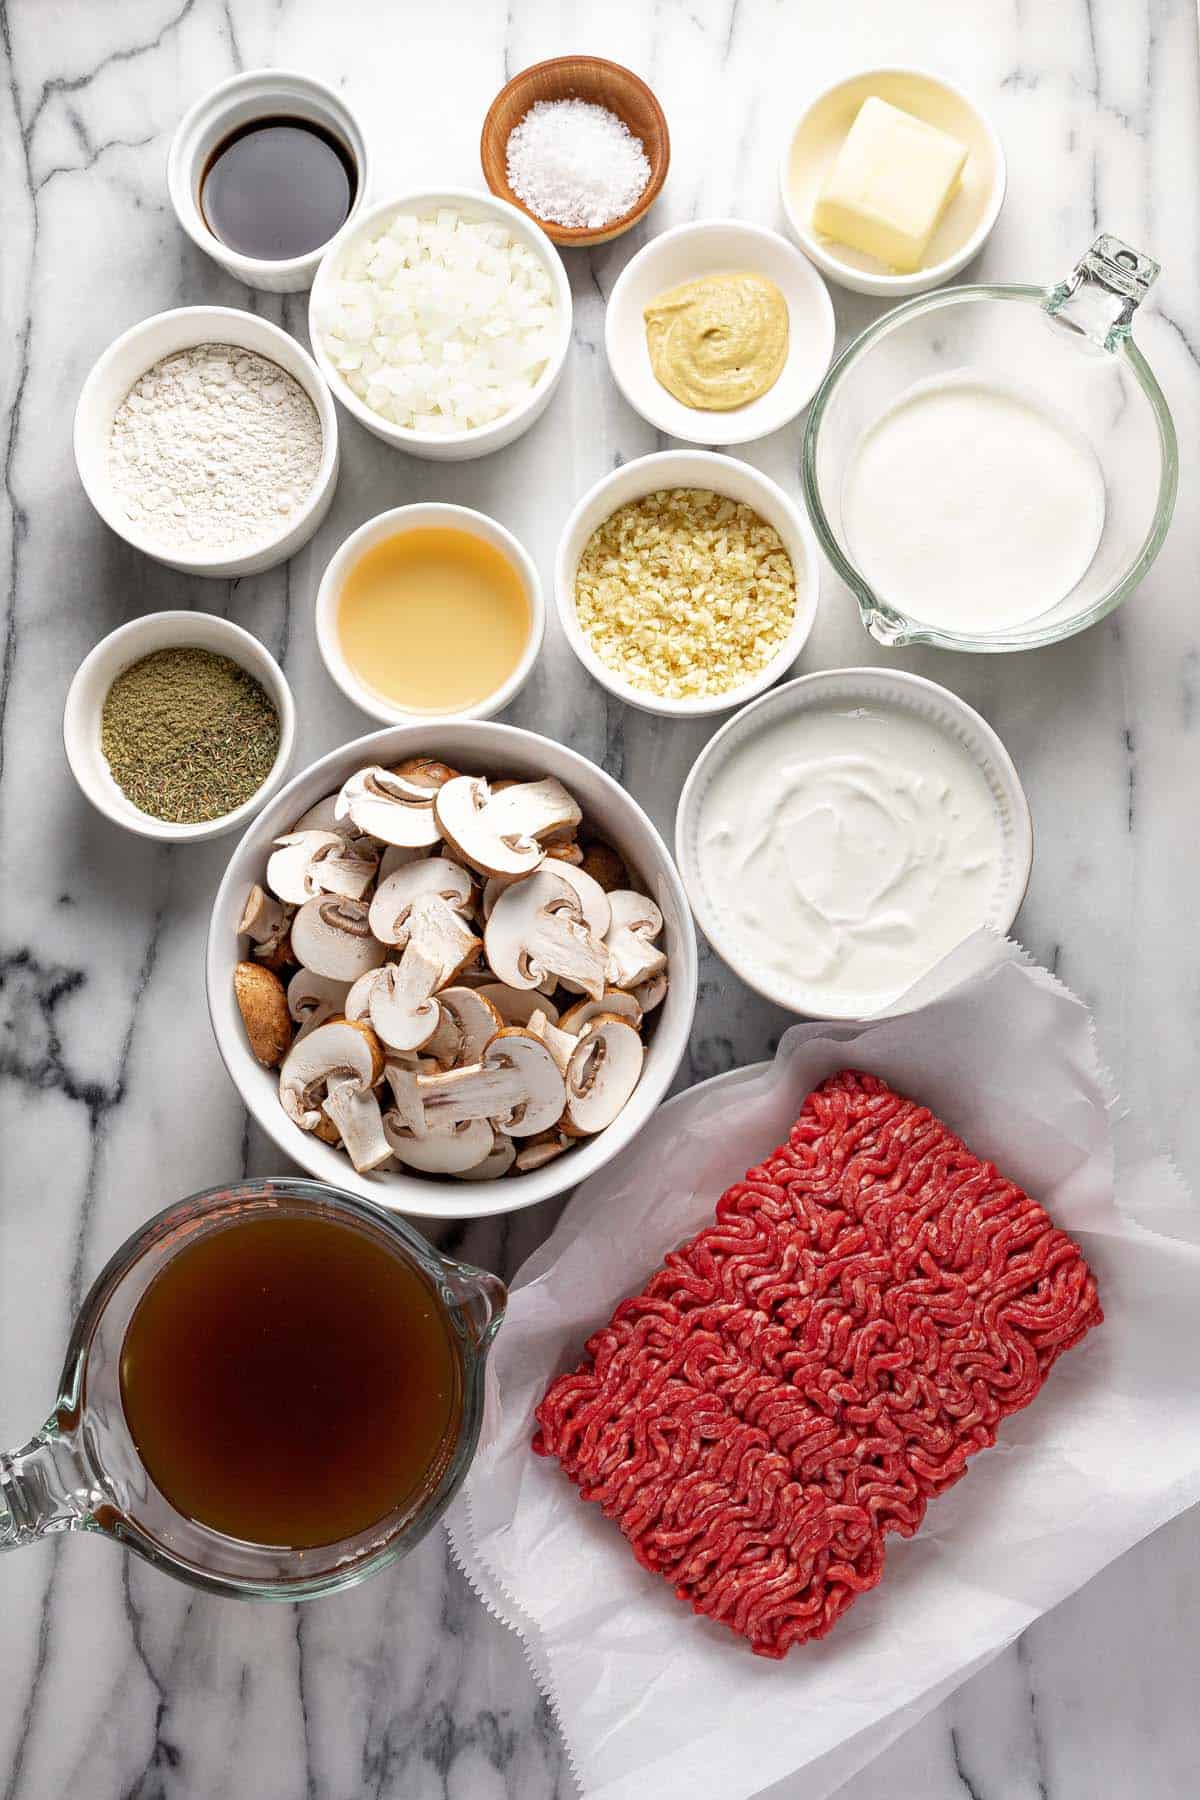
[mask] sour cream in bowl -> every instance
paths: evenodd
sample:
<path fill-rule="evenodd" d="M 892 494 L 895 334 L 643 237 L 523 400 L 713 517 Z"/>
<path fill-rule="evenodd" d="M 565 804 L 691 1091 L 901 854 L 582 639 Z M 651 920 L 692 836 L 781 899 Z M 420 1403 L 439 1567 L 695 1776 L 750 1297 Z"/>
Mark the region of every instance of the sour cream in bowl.
<path fill-rule="evenodd" d="M 1007 933 L 1024 896 L 1032 860 L 1032 834 L 1028 806 L 1012 760 L 988 724 L 948 690 L 914 675 L 869 668 L 817 673 L 775 689 L 743 710 L 713 738 L 696 763 L 681 794 L 676 827 L 677 858 L 696 918 L 717 951 L 751 987 L 796 1012 L 820 1018 L 860 1018 L 903 1007 L 903 996 L 963 940 L 982 926 Z"/>

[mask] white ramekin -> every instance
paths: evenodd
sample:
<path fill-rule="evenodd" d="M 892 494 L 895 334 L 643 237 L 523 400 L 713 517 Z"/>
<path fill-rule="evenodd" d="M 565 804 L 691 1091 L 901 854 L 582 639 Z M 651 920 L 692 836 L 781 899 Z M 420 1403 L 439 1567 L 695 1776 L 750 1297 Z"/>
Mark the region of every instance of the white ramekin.
<path fill-rule="evenodd" d="M 697 996 L 697 944 L 686 896 L 668 848 L 644 811 L 626 790 L 588 759 L 550 739 L 497 721 L 440 721 L 391 727 L 339 747 L 300 773 L 267 806 L 236 845 L 214 901 L 206 951 L 207 999 L 218 1050 L 245 1105 L 279 1149 L 312 1176 L 411 1216 L 456 1219 L 512 1212 L 540 1203 L 586 1179 L 628 1146 L 667 1092 L 689 1044 Z M 534 1172 L 484 1182 L 426 1179 L 399 1171 L 361 1177 L 344 1154 L 294 1125 L 280 1105 L 278 1074 L 260 1066 L 251 1053 L 233 994 L 233 973 L 243 945 L 236 930 L 250 887 L 261 880 L 273 842 L 321 798 L 336 791 L 355 770 L 373 764 L 389 765 L 419 754 L 428 754 L 466 772 L 529 779 L 556 776 L 580 803 L 587 824 L 616 848 L 664 915 L 663 943 L 669 958 L 669 990 L 647 1033 L 645 1063 L 637 1089 L 611 1126 Z"/>
<path fill-rule="evenodd" d="M 368 180 L 367 144 L 354 114 L 340 95 L 304 73 L 281 69 L 262 69 L 236 75 L 215 87 L 192 106 L 178 125 L 169 150 L 167 169 L 168 190 L 180 224 L 189 237 L 228 273 L 259 290 L 282 293 L 309 289 L 326 246 L 320 246 L 302 256 L 284 260 L 257 259 L 232 250 L 211 231 L 200 208 L 200 186 L 207 160 L 220 143 L 239 127 L 255 119 L 273 117 L 297 118 L 321 125 L 346 144 L 357 167 L 358 182 L 347 222 L 355 218 L 365 202 Z"/>
<path fill-rule="evenodd" d="M 605 347 L 610 370 L 624 398 L 648 423 L 671 436 L 707 445 L 733 445 L 763 437 L 789 424 L 808 403 L 828 368 L 834 347 L 835 323 L 830 295 L 820 274 L 794 246 L 776 232 L 738 220 L 718 218 L 680 225 L 651 239 L 628 263 L 614 285 L 605 312 Z M 659 382 L 650 363 L 644 309 L 663 293 L 685 283 L 734 270 L 766 276 L 782 291 L 789 313 L 788 359 L 775 383 L 758 399 L 725 411 L 703 410 L 684 405 Z"/>
<path fill-rule="evenodd" d="M 323 258 L 310 294 L 308 326 L 313 355 L 337 399 L 356 420 L 385 442 L 412 455 L 439 461 L 472 460 L 509 445 L 525 433 L 543 413 L 562 375 L 571 336 L 572 304 L 570 285 L 560 256 L 539 226 L 524 212 L 488 194 L 464 190 L 429 191 L 408 194 L 374 205 L 344 227 Z M 557 307 L 558 330 L 555 348 L 542 375 L 523 402 L 499 420 L 473 430 L 435 435 L 397 426 L 369 408 L 348 385 L 324 348 L 321 322 L 331 305 L 331 295 L 349 251 L 400 213 L 420 215 L 435 212 L 440 206 L 455 209 L 471 222 L 502 223 L 516 240 L 538 255 L 550 277 Z"/>
<path fill-rule="evenodd" d="M 441 716 L 478 720 L 494 716 L 513 701 L 529 676 L 542 646 L 545 623 L 545 605 L 536 566 L 519 541 L 497 522 L 481 512 L 453 504 L 417 503 L 382 513 L 365 522 L 342 543 L 326 567 L 317 594 L 315 616 L 318 645 L 329 674 L 345 695 L 367 715 L 386 724 L 415 723 L 425 715 L 394 705 L 359 679 L 342 654 L 337 625 L 338 602 L 347 574 L 359 557 L 383 540 L 412 529 L 441 527 L 469 533 L 496 548 L 520 574 L 529 607 L 530 627 L 525 649 L 514 672 L 499 688 L 472 707 Z"/>
<path fill-rule="evenodd" d="M 560 537 L 555 564 L 554 599 L 562 627 L 577 658 L 599 683 L 623 701 L 646 712 L 666 716 L 701 717 L 740 707 L 779 680 L 794 664 L 810 634 L 816 615 L 819 592 L 819 563 L 815 537 L 804 513 L 775 482 L 741 460 L 699 450 L 659 452 L 628 462 L 600 480 L 581 499 L 568 518 Z M 620 507 L 655 491 L 672 488 L 708 489 L 749 506 L 777 531 L 792 561 L 797 583 L 797 603 L 791 631 L 777 653 L 753 678 L 719 694 L 677 699 L 660 697 L 631 685 L 596 654 L 578 620 L 573 596 L 579 559 L 593 532 Z"/>
<path fill-rule="evenodd" d="M 898 66 L 862 69 L 823 89 L 811 99 L 790 136 L 780 164 L 780 193 L 783 212 L 803 251 L 829 279 L 854 292 L 894 300 L 926 292 L 953 278 L 980 252 L 996 224 L 1006 193 L 1006 162 L 1002 144 L 992 123 L 972 98 L 954 83 L 930 70 Z M 976 216 L 974 224 L 958 247 L 939 260 L 910 274 L 888 273 L 855 252 L 818 236 L 812 227 L 812 212 L 824 171 L 862 104 L 872 94 L 915 113 L 967 143 L 972 155 L 964 173 L 963 192 L 950 206 L 970 203 Z"/>
<path fill-rule="evenodd" d="M 256 637 L 228 620 L 210 614 L 172 609 L 133 620 L 104 637 L 83 661 L 72 680 L 66 700 L 63 725 L 64 747 L 71 771 L 85 797 L 104 816 L 134 833 L 173 844 L 211 839 L 245 825 L 282 784 L 293 756 L 295 733 L 295 709 L 291 690 L 278 664 Z M 158 819 L 138 809 L 116 782 L 101 749 L 101 715 L 111 684 L 125 668 L 158 650 L 192 646 L 231 658 L 258 680 L 277 710 L 281 740 L 275 761 L 262 786 L 236 809 L 213 820 L 185 825 Z"/>
<path fill-rule="evenodd" d="M 770 1001 L 807 1017 L 844 1020 L 862 1017 L 857 999 L 831 1007 L 827 995 L 797 980 L 789 989 L 736 938 L 725 913 L 725 894 L 711 890 L 702 873 L 699 845 L 704 799 L 716 775 L 741 745 L 772 724 L 801 717 L 807 711 L 829 705 L 888 708 L 924 722 L 935 740 L 940 734 L 953 739 L 978 766 L 989 788 L 1004 850 L 991 916 L 979 923 L 1005 935 L 1012 925 L 1026 894 L 1033 858 L 1033 831 L 1027 799 L 1011 756 L 993 728 L 960 697 L 935 682 L 904 671 L 882 666 L 818 671 L 779 686 L 724 724 L 699 754 L 681 790 L 676 816 L 675 841 L 677 863 L 697 922 L 713 948 L 743 982 Z M 882 1010 L 892 1015 L 912 1009 L 898 999 Z M 921 982 L 921 1005 L 934 997 L 927 977 Z"/>
<path fill-rule="evenodd" d="M 312 537 L 326 515 L 336 487 L 339 465 L 337 416 L 329 390 L 313 360 L 293 337 L 264 319 L 238 309 L 196 305 L 154 315 L 133 326 L 114 341 L 94 364 L 80 394 L 74 421 L 74 453 L 80 480 L 90 501 L 105 523 L 131 545 L 166 565 L 186 573 L 224 579 L 261 572 L 291 557 Z M 303 507 L 277 535 L 240 554 L 205 549 L 189 552 L 160 545 L 127 518 L 110 481 L 107 454 L 114 414 L 139 377 L 165 355 L 208 342 L 233 344 L 276 362 L 301 385 L 315 406 L 322 430 L 322 454 L 316 478 Z"/>

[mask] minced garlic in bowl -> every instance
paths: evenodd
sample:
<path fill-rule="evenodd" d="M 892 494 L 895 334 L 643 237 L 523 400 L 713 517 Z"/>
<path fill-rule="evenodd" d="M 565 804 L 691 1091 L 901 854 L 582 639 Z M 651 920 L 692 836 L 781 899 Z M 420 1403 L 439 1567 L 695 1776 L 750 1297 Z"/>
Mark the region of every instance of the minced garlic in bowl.
<path fill-rule="evenodd" d="M 797 605 L 796 571 L 779 533 L 748 505 L 702 488 L 664 488 L 621 506 L 593 532 L 580 557 L 573 586 L 576 618 L 594 655 L 632 687 L 659 698 L 681 700 L 711 698 L 746 684 L 780 653 L 793 627 Z"/>

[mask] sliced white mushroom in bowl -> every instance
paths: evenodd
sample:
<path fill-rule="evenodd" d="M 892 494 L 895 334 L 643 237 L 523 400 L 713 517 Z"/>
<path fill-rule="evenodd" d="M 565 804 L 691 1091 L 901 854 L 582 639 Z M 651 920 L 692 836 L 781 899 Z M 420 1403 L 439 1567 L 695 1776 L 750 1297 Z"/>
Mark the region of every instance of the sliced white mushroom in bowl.
<path fill-rule="evenodd" d="M 336 980 L 350 982 L 383 962 L 387 949 L 370 933 L 368 907 L 363 902 L 344 899 L 338 896 L 318 895 L 304 904 L 296 914 L 291 926 L 291 944 L 296 961 L 312 972 Z"/>
<path fill-rule="evenodd" d="M 661 910 L 649 897 L 632 890 L 614 890 L 608 896 L 611 909 L 611 923 L 605 941 L 608 957 L 608 981 L 613 987 L 631 989 L 643 983 L 663 969 L 667 961 L 666 954 L 655 942 L 664 930 Z"/>
<path fill-rule="evenodd" d="M 356 772 L 343 786 L 336 802 L 336 817 L 340 820 L 349 819 L 359 831 L 386 844 L 412 848 L 434 845 L 441 836 L 434 815 L 434 790 L 376 765 Z"/>
<path fill-rule="evenodd" d="M 640 1079 L 644 1053 L 639 1031 L 629 1020 L 610 1013 L 600 1013 L 586 1023 L 577 1040 L 566 1071 L 567 1098 L 561 1128 L 570 1135 L 591 1135 L 607 1128 L 628 1101 Z"/>
<path fill-rule="evenodd" d="M 536 987 L 549 975 L 575 980 L 591 997 L 599 999 L 604 989 L 607 960 L 604 944 L 587 928 L 577 892 L 559 873 L 543 868 L 523 881 L 513 884 L 498 897 L 485 929 L 485 950 L 491 967 L 502 982 L 518 990 Z"/>
<path fill-rule="evenodd" d="M 301 967 L 292 975 L 287 988 L 287 1002 L 289 1013 L 295 1027 L 295 1039 L 301 1038 L 335 1015 L 345 1013 L 347 996 L 351 987 L 350 983 L 315 974 L 312 970 Z"/>
<path fill-rule="evenodd" d="M 336 1018 L 294 1041 L 280 1069 L 280 1099 L 286 1113 L 303 1131 L 315 1131 L 324 1117 L 332 1123 L 359 1173 L 365 1173 L 385 1162 L 392 1153 L 383 1134 L 381 1109 L 374 1088 L 384 1072 L 383 1050 L 374 1032 L 364 1024 Z"/>
<path fill-rule="evenodd" d="M 384 1115 L 383 1128 L 391 1153 L 408 1167 L 432 1174 L 464 1175 L 491 1154 L 494 1142 L 494 1132 L 485 1118 L 439 1124 L 418 1137 L 404 1125 L 394 1110 Z"/>
<path fill-rule="evenodd" d="M 429 856 L 398 868 L 381 880 L 371 901 L 369 915 L 370 927 L 375 936 L 386 944 L 402 947 L 407 943 L 409 920 L 415 901 L 423 895 L 436 894 L 452 909 L 461 914 L 469 914 L 473 905 L 474 885 L 468 872 L 461 864 L 439 856 Z"/>

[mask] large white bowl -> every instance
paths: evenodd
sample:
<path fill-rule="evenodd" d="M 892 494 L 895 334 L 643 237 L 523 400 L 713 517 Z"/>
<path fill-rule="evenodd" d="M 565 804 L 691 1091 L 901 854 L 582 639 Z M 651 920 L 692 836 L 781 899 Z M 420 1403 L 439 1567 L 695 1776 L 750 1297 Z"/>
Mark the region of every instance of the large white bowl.
<path fill-rule="evenodd" d="M 605 344 L 610 370 L 625 399 L 651 424 L 672 436 L 707 445 L 733 445 L 760 438 L 785 426 L 807 405 L 829 366 L 836 336 L 833 307 L 824 281 L 810 262 L 781 235 L 759 226 L 731 219 L 687 223 L 652 238 L 627 265 L 614 286 L 605 313 Z M 696 409 L 683 404 L 658 381 L 651 365 L 643 310 L 667 290 L 712 274 L 746 272 L 768 277 L 783 293 L 789 316 L 789 348 L 784 368 L 770 389 L 754 401 L 726 411 Z"/>
<path fill-rule="evenodd" d="M 440 461 L 472 460 L 509 445 L 526 432 L 544 412 L 562 375 L 571 336 L 572 304 L 570 285 L 561 259 L 543 231 L 526 213 L 490 195 L 467 190 L 421 191 L 378 203 L 359 214 L 344 227 L 325 252 L 312 287 L 309 304 L 309 339 L 316 359 L 333 392 L 349 413 L 381 440 L 409 454 Z M 371 409 L 349 386 L 325 349 L 321 325 L 330 305 L 332 291 L 349 251 L 399 214 L 428 214 L 442 207 L 453 208 L 470 222 L 499 223 L 541 260 L 552 282 L 557 314 L 556 346 L 542 374 L 522 404 L 489 425 L 458 433 L 432 434 L 398 426 Z"/>
<path fill-rule="evenodd" d="M 264 318 L 237 309 L 213 306 L 192 306 L 154 315 L 131 327 L 108 347 L 91 369 L 79 396 L 74 423 L 74 452 L 79 477 L 89 500 L 107 525 L 130 544 L 160 562 L 185 573 L 224 579 L 262 572 L 293 556 L 315 533 L 327 513 L 337 483 L 339 460 L 337 417 L 329 389 L 311 357 L 293 337 Z M 114 491 L 108 469 L 107 455 L 114 414 L 140 376 L 166 355 L 203 343 L 232 344 L 267 358 L 292 375 L 313 402 L 322 430 L 322 453 L 317 475 L 303 506 L 283 529 L 240 555 L 205 548 L 193 552 L 162 546 L 130 521 Z"/>
<path fill-rule="evenodd" d="M 664 451 L 633 460 L 601 479 L 581 499 L 564 525 L 556 555 L 554 598 L 563 630 L 578 659 L 600 684 L 628 704 L 656 715 L 698 717 L 730 710 L 761 694 L 791 668 L 810 634 L 816 615 L 819 590 L 819 563 L 815 538 L 806 516 L 779 485 L 745 462 L 706 451 Z M 599 658 L 579 623 L 573 597 L 579 560 L 593 532 L 620 507 L 663 488 L 704 488 L 749 505 L 777 531 L 792 561 L 798 589 L 792 630 L 774 657 L 751 679 L 719 694 L 677 699 L 661 697 L 632 685 Z"/>
<path fill-rule="evenodd" d="M 933 735 L 953 739 L 978 766 L 989 789 L 1003 847 L 1002 861 L 989 915 L 978 923 L 1007 934 L 1025 897 L 1032 863 L 1033 837 L 1028 803 L 1015 767 L 1001 739 L 986 721 L 953 692 L 927 679 L 883 666 L 819 671 L 783 685 L 740 712 L 717 732 L 697 758 L 681 791 L 676 818 L 676 857 L 696 919 L 714 949 L 741 979 L 766 998 L 809 1018 L 854 1019 L 862 1015 L 855 1001 L 835 1007 L 828 1004 L 827 995 L 800 982 L 782 991 L 778 978 L 738 941 L 729 923 L 722 893 L 712 891 L 702 872 L 698 838 L 704 800 L 714 778 L 741 746 L 770 725 L 829 704 L 884 707 L 920 720 Z M 898 1000 L 885 1010 L 898 1013 L 908 1009 Z M 923 1000 L 933 997 L 926 987 Z"/>
<path fill-rule="evenodd" d="M 542 645 L 545 623 L 545 605 L 537 569 L 527 551 L 510 532 L 482 512 L 456 505 L 429 502 L 391 509 L 365 522 L 341 544 L 326 567 L 317 594 L 315 614 L 318 647 L 330 675 L 346 696 L 369 716 L 387 724 L 418 722 L 418 713 L 391 701 L 360 679 L 343 654 L 337 626 L 339 599 L 349 571 L 363 554 L 381 542 L 414 529 L 442 527 L 462 531 L 491 545 L 515 568 L 523 584 L 529 609 L 529 632 L 521 658 L 508 679 L 472 707 L 456 711 L 452 716 L 465 719 L 491 717 L 511 704 L 529 677 Z"/>
<path fill-rule="evenodd" d="M 477 721 L 443 721 L 394 727 L 360 738 L 326 755 L 292 780 L 262 813 L 236 846 L 214 901 L 206 953 L 207 998 L 216 1041 L 229 1074 L 253 1117 L 281 1150 L 313 1176 L 407 1214 L 438 1219 L 483 1216 L 523 1209 L 568 1189 L 599 1169 L 633 1138 L 666 1093 L 689 1042 L 697 995 L 697 946 L 686 895 L 666 845 L 636 800 L 586 758 L 544 737 L 503 724 Z M 277 1076 L 259 1065 L 250 1052 L 233 994 L 233 973 L 239 954 L 238 921 L 248 890 L 262 878 L 271 844 L 309 808 L 364 765 L 391 763 L 425 752 L 468 772 L 525 777 L 557 776 L 578 800 L 588 824 L 613 844 L 663 912 L 670 987 L 648 1030 L 644 1071 L 632 1097 L 611 1127 L 534 1172 L 485 1182 L 427 1178 L 401 1173 L 359 1176 L 343 1153 L 295 1127 L 279 1105 Z"/>

